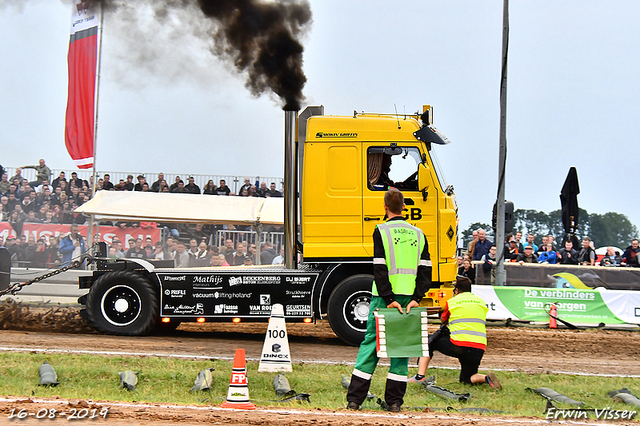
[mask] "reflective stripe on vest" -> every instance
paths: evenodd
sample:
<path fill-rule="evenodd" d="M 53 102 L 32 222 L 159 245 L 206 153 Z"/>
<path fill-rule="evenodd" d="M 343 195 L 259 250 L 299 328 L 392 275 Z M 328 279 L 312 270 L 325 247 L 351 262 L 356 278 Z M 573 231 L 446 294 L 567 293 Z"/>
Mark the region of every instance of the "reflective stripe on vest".
<path fill-rule="evenodd" d="M 471 323 L 479 323 L 485 325 L 486 325 L 486 321 L 481 319 L 475 318 L 461 318 L 450 321 L 449 320 L 449 324 L 466 323 L 464 322 Z"/>
<path fill-rule="evenodd" d="M 455 331 L 451 331 L 450 334 L 453 335 L 468 335 L 484 337 L 486 340 L 486 333 L 476 331 L 466 330 L 459 330 Z M 458 340 L 463 340 L 461 339 L 455 339 Z"/>
<path fill-rule="evenodd" d="M 428 265 L 420 259 L 423 247 L 423 234 L 420 229 L 411 225 L 404 221 L 390 221 L 376 226 L 380 232 L 385 250 L 385 259 L 378 258 L 374 258 L 374 264 L 386 264 L 393 293 L 404 295 L 412 295 L 415 289 L 415 282 L 419 265 L 431 266 L 428 260 Z M 378 295 L 377 288 L 374 281 L 372 289 L 373 295 Z"/>
<path fill-rule="evenodd" d="M 487 344 L 485 323 L 486 325 L 486 314 L 488 310 L 484 301 L 479 297 L 469 292 L 464 292 L 455 296 L 448 301 L 449 310 L 451 314 L 449 320 L 449 329 L 453 340 L 461 342 L 468 342 L 477 343 L 485 345 Z"/>

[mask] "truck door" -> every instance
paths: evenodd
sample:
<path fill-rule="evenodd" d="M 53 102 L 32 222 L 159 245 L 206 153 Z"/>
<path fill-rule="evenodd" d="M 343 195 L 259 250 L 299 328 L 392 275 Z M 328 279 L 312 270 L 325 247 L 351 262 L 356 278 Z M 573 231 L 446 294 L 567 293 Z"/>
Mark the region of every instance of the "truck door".
<path fill-rule="evenodd" d="M 437 252 L 438 198 L 437 188 L 434 184 L 433 170 L 428 161 L 423 164 L 422 153 L 422 146 L 418 144 L 404 143 L 392 144 L 386 143 L 364 143 L 363 148 L 363 168 L 368 174 L 364 176 L 363 193 L 363 233 L 364 247 L 369 255 L 373 257 L 373 243 L 372 236 L 375 226 L 386 221 L 384 210 L 384 194 L 390 185 L 402 191 L 405 198 L 406 208 L 404 212 L 406 218 L 409 223 L 422 229 L 427 239 L 431 256 L 435 266 L 438 258 Z M 438 268 L 434 266 L 434 280 L 436 280 Z"/>

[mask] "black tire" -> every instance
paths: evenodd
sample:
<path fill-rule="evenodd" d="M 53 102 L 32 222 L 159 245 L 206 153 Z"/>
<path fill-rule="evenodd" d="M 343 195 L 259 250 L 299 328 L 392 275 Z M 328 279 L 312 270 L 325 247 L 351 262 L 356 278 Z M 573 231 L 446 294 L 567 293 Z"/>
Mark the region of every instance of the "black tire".
<path fill-rule="evenodd" d="M 342 281 L 332 292 L 328 301 L 328 316 L 329 322 L 333 330 L 340 339 L 350 345 L 356 346 L 360 344 L 364 338 L 366 330 L 366 324 L 369 313 L 369 307 L 371 299 L 371 291 L 373 280 L 373 276 L 364 274 L 351 276 Z"/>
<path fill-rule="evenodd" d="M 115 271 L 106 273 L 97 279 L 90 289 L 86 303 L 86 307 L 89 320 L 97 330 L 105 334 L 126 335 L 146 335 L 154 328 L 158 318 L 158 300 L 156 292 L 149 281 L 139 274 L 128 271 Z"/>

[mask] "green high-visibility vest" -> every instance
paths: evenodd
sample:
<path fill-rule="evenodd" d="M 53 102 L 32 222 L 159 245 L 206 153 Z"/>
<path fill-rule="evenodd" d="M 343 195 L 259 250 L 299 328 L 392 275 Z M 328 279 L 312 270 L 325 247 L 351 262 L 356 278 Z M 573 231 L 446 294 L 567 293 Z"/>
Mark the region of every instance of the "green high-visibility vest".
<path fill-rule="evenodd" d="M 420 261 L 421 254 L 426 241 L 423 232 L 419 228 L 415 227 L 404 221 L 390 221 L 376 226 L 380 232 L 385 250 L 385 259 L 373 258 L 374 265 L 384 263 L 388 269 L 389 280 L 394 294 L 399 295 L 413 295 L 415 290 L 417 271 Z M 374 280 L 372 288 L 372 294 L 376 296 L 378 295 L 377 287 Z M 430 266 L 430 261 L 423 261 L 424 264 Z"/>
<path fill-rule="evenodd" d="M 469 292 L 464 292 L 455 296 L 448 301 L 448 306 L 450 314 L 448 325 L 452 340 L 463 342 L 470 342 L 482 344 L 486 346 L 487 342 L 486 333 L 486 315 L 488 311 L 485 301 L 481 298 Z"/>

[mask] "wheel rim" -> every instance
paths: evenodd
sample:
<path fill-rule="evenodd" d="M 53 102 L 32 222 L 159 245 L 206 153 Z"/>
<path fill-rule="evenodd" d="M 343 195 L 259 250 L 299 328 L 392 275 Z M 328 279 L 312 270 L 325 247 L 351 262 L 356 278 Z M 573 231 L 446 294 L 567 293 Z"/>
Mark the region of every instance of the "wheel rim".
<path fill-rule="evenodd" d="M 366 324 L 369 314 L 371 297 L 371 293 L 367 291 L 360 291 L 351 295 L 345 302 L 343 306 L 343 316 L 346 324 L 351 328 L 359 332 L 366 332 Z"/>
<path fill-rule="evenodd" d="M 111 324 L 120 327 L 129 325 L 135 321 L 140 315 L 142 303 L 140 296 L 137 291 L 129 286 L 123 285 L 119 285 L 111 288 L 104 294 L 101 300 L 101 311 L 104 318 Z"/>

